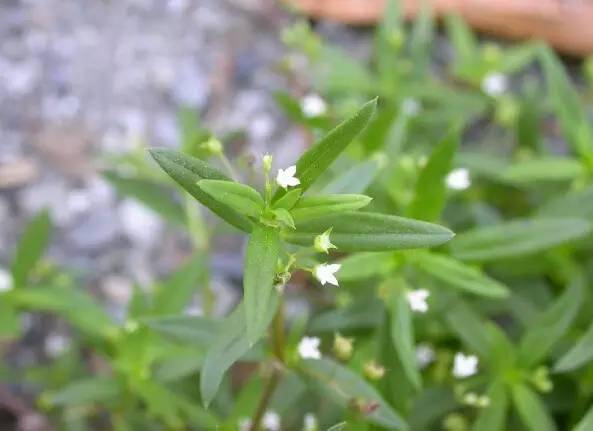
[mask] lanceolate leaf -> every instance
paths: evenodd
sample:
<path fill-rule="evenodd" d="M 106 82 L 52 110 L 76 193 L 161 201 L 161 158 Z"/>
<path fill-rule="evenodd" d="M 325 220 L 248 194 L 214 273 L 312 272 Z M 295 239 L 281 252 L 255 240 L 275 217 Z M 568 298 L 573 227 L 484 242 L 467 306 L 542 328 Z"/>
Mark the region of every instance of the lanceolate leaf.
<path fill-rule="evenodd" d="M 377 101 L 374 99 L 366 104 L 352 117 L 339 125 L 301 156 L 297 163 L 297 171 L 296 176 L 299 178 L 303 192 L 308 189 L 352 141 L 366 126 L 369 120 L 374 113 Z M 280 198 L 286 192 L 281 189 L 277 194 L 276 199 Z"/>
<path fill-rule="evenodd" d="M 116 401 L 117 397 L 123 394 L 124 389 L 118 381 L 110 377 L 93 377 L 87 379 L 75 381 L 58 391 L 52 394 L 48 397 L 48 401 L 54 406 L 67 406 L 69 407 L 95 403 L 103 403 Z"/>
<path fill-rule="evenodd" d="M 409 209 L 409 216 L 415 218 L 428 221 L 435 221 L 439 219 L 445 203 L 446 191 L 445 179 L 447 175 L 451 170 L 454 157 L 458 147 L 459 139 L 459 131 L 456 129 L 450 132 L 433 150 L 427 163 L 421 172 L 417 181 L 414 197 Z"/>
<path fill-rule="evenodd" d="M 362 253 L 354 253 L 338 262 L 342 265 L 339 273 L 340 281 L 354 281 L 381 275 L 385 274 L 392 270 L 396 267 L 396 261 L 393 253 L 389 252 L 366 252 Z"/>
<path fill-rule="evenodd" d="M 208 406 L 216 394 L 224 375 L 231 366 L 248 352 L 252 344 L 247 337 L 247 332 L 245 323 L 246 317 L 243 303 L 234 310 L 232 314 L 225 319 L 220 330 L 217 334 L 217 340 L 208 351 L 202 368 L 200 384 L 200 389 L 203 403 Z M 269 324 L 275 312 L 278 302 L 278 295 L 274 293 L 269 296 L 269 301 L 265 308 L 266 315 L 262 316 L 265 326 Z"/>
<path fill-rule="evenodd" d="M 425 222 L 399 217 L 374 213 L 358 212 L 348 212 L 340 214 L 322 217 L 309 221 L 297 224 L 297 231 L 286 234 L 286 241 L 305 246 L 313 244 L 314 238 L 328 229 L 333 228 L 331 235 L 332 243 L 336 245 L 340 251 L 382 251 L 437 246 L 450 240 L 454 235 L 451 231 L 441 226 Z"/>
<path fill-rule="evenodd" d="M 51 227 L 49 215 L 47 211 L 43 211 L 38 214 L 29 222 L 21 236 L 12 263 L 12 274 L 14 286 L 18 288 L 25 284 L 31 272 L 36 264 L 43 255 L 48 245 L 50 237 Z"/>
<path fill-rule="evenodd" d="M 524 424 L 529 431 L 555 431 L 556 427 L 540 397 L 525 385 L 520 384 L 513 387 L 512 392 L 514 404 L 521 419 Z"/>
<path fill-rule="evenodd" d="M 288 210 L 292 209 L 302 195 L 302 191 L 300 188 L 296 188 L 289 191 L 284 194 L 284 196 L 276 201 L 273 206 L 274 209 L 284 209 Z"/>
<path fill-rule="evenodd" d="M 453 256 L 463 260 L 484 261 L 515 257 L 534 253 L 554 247 L 560 244 L 586 236 L 591 232 L 592 224 L 584 219 L 567 219 L 537 219 L 513 221 L 498 225 L 476 229 L 459 235 L 451 244 Z"/>
<path fill-rule="evenodd" d="M 217 322 L 207 318 L 195 316 L 188 316 L 172 315 L 170 316 L 164 316 L 145 319 L 143 322 L 150 328 L 166 337 L 198 347 L 207 347 L 217 340 L 217 334 L 221 325 Z"/>
<path fill-rule="evenodd" d="M 274 289 L 273 285 L 276 272 L 277 261 L 280 254 L 280 241 L 279 232 L 271 227 L 260 225 L 255 225 L 247 246 L 243 287 L 244 291 L 245 314 L 248 338 L 253 345 L 264 333 L 269 322 L 266 318 L 271 297 Z"/>
<path fill-rule="evenodd" d="M 489 358 L 491 350 L 490 335 L 485 324 L 475 312 L 464 302 L 459 301 L 447 310 L 446 319 L 453 330 L 470 349 L 486 360 Z"/>
<path fill-rule="evenodd" d="M 510 166 L 502 172 L 501 177 L 504 180 L 512 183 L 519 184 L 541 181 L 569 181 L 583 175 L 585 171 L 584 167 L 580 161 L 572 158 L 552 157 L 543 158 L 520 162 Z"/>
<path fill-rule="evenodd" d="M 262 197 L 256 190 L 246 185 L 229 181 L 221 180 L 199 180 L 198 186 L 221 204 L 228 206 L 232 208 L 239 213 L 254 217 L 259 217 L 265 205 Z"/>
<path fill-rule="evenodd" d="M 247 218 L 228 206 L 220 203 L 205 192 L 196 183 L 203 179 L 222 180 L 233 181 L 217 170 L 200 160 L 175 151 L 163 149 L 151 149 L 150 154 L 164 171 L 196 199 L 230 224 L 243 231 L 250 232 L 252 227 L 251 221 Z"/>
<path fill-rule="evenodd" d="M 331 182 L 324 186 L 321 192 L 330 194 L 333 193 L 363 193 L 373 181 L 381 171 L 385 164 L 385 159 L 378 156 L 376 157 L 359 163 L 338 174 Z M 367 130 L 371 130 L 370 126 Z"/>
<path fill-rule="evenodd" d="M 301 222 L 322 216 L 356 210 L 366 206 L 373 200 L 369 196 L 354 194 L 337 194 L 335 195 L 307 196 L 301 198 L 296 205 L 292 208 L 291 213 L 296 222 Z"/>
<path fill-rule="evenodd" d="M 410 256 L 410 260 L 418 270 L 424 272 L 454 288 L 481 296 L 496 298 L 503 298 L 508 296 L 509 292 L 506 286 L 491 278 L 475 267 L 469 266 L 455 259 L 442 254 L 426 252 L 419 252 Z"/>
<path fill-rule="evenodd" d="M 554 198 L 542 206 L 537 212 L 537 216 L 544 218 L 572 218 L 577 217 L 591 221 L 593 218 L 593 187 L 591 186 L 584 189 L 559 195 Z"/>
<path fill-rule="evenodd" d="M 508 406 L 509 396 L 503 383 L 497 382 L 491 385 L 486 394 L 489 397 L 490 401 L 489 405 L 481 410 L 472 428 L 473 431 L 505 431 L 506 415 Z"/>
<path fill-rule="evenodd" d="M 555 303 L 542 313 L 531 326 L 527 333 L 523 336 L 519 348 L 519 357 L 522 364 L 527 367 L 534 365 L 543 359 L 556 342 L 565 334 L 575 317 L 583 301 L 584 285 L 584 281 L 581 277 L 577 275 L 571 284 Z"/>
<path fill-rule="evenodd" d="M 369 406 L 369 412 L 366 417 L 368 421 L 387 428 L 397 430 L 405 430 L 409 428 L 401 416 L 389 406 L 374 387 L 352 371 L 328 359 L 320 359 L 318 360 L 305 360 L 302 365 L 302 371 L 323 389 L 328 392 L 338 405 L 347 408 L 351 402 L 356 401 L 362 403 L 362 407 Z"/>
<path fill-rule="evenodd" d="M 586 332 L 572 348 L 557 361 L 554 367 L 554 371 L 559 372 L 566 372 L 580 367 L 590 362 L 593 358 L 593 322 Z"/>
<path fill-rule="evenodd" d="M 592 429 L 593 429 L 593 404 L 589 409 L 585 415 L 576 425 L 573 429 L 573 431 L 588 431 Z"/>

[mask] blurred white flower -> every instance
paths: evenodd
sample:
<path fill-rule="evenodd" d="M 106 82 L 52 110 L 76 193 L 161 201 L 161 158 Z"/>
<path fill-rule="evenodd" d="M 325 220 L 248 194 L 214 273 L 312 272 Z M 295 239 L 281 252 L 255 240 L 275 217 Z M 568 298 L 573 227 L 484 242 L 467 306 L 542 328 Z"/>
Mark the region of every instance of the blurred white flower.
<path fill-rule="evenodd" d="M 478 365 L 478 360 L 477 356 L 473 355 L 466 355 L 460 352 L 455 354 L 454 360 L 453 373 L 454 377 L 463 378 L 468 377 L 476 374 Z"/>
<path fill-rule="evenodd" d="M 318 425 L 317 419 L 315 415 L 311 413 L 306 413 L 304 417 L 303 430 L 304 431 L 318 431 L 319 428 Z"/>
<path fill-rule="evenodd" d="M 301 340 L 298 345 L 298 350 L 299 356 L 303 359 L 321 359 L 321 354 L 319 349 L 320 343 L 320 339 L 317 337 L 310 337 L 305 336 Z"/>
<path fill-rule="evenodd" d="M 322 115 L 327 112 L 327 104 L 319 95 L 315 94 L 310 94 L 301 99 L 301 109 L 304 115 L 309 118 L 317 117 Z"/>
<path fill-rule="evenodd" d="M 0 293 L 12 290 L 14 286 L 13 285 L 13 280 L 12 276 L 9 272 L 2 268 L 0 268 Z"/>
<path fill-rule="evenodd" d="M 416 116 L 420 111 L 421 107 L 419 102 L 416 99 L 412 98 L 407 98 L 402 101 L 401 108 L 402 112 L 408 116 L 413 117 L 411 116 Z"/>
<path fill-rule="evenodd" d="M 267 411 L 264 415 L 262 419 L 262 425 L 265 431 L 280 431 L 281 420 L 280 416 L 276 412 L 272 411 Z"/>
<path fill-rule="evenodd" d="M 506 75 L 499 73 L 494 72 L 487 75 L 483 78 L 481 85 L 482 91 L 492 97 L 496 97 L 502 95 L 507 90 L 508 86 L 508 79 Z"/>
<path fill-rule="evenodd" d="M 447 187 L 454 190 L 465 190 L 471 185 L 471 181 L 468 169 L 464 168 L 457 168 L 452 171 L 447 175 L 446 180 Z"/>
<path fill-rule="evenodd" d="M 55 333 L 51 333 L 45 338 L 44 345 L 44 351 L 50 358 L 54 358 L 60 355 L 66 351 L 70 345 L 70 339 L 66 336 L 61 334 Z"/>
<path fill-rule="evenodd" d="M 330 249 L 336 249 L 337 247 L 331 243 L 330 239 L 330 235 L 332 227 L 321 234 L 315 237 L 314 244 L 314 248 L 319 252 L 328 253 Z"/>
<path fill-rule="evenodd" d="M 276 181 L 282 188 L 286 189 L 290 186 L 296 186 L 300 184 L 300 180 L 295 176 L 296 172 L 296 166 L 292 165 L 294 166 L 290 166 L 284 170 L 283 169 L 279 169 L 277 174 Z"/>
<path fill-rule="evenodd" d="M 415 354 L 417 362 L 420 368 L 424 368 L 434 361 L 435 356 L 435 352 L 433 348 L 429 345 L 425 343 L 421 343 L 416 346 Z"/>
<path fill-rule="evenodd" d="M 249 431 L 252 422 L 251 419 L 247 418 L 240 418 L 237 424 L 238 428 L 238 431 Z"/>
<path fill-rule="evenodd" d="M 320 264 L 314 267 L 314 275 L 319 281 L 323 286 L 327 283 L 337 286 L 339 286 L 338 281 L 334 274 L 341 268 L 341 264 Z"/>
<path fill-rule="evenodd" d="M 421 313 L 425 313 L 428 309 L 427 299 L 431 293 L 425 289 L 418 289 L 416 290 L 408 291 L 406 294 L 406 298 L 412 311 Z"/>

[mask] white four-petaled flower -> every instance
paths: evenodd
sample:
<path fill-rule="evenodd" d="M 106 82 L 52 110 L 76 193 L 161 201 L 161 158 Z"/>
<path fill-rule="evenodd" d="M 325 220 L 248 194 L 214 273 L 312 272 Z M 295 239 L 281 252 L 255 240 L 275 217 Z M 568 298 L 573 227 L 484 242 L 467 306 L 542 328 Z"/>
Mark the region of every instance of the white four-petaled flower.
<path fill-rule="evenodd" d="M 421 313 L 425 313 L 428 309 L 427 299 L 430 294 L 429 290 L 423 289 L 419 289 L 415 290 L 409 291 L 406 294 L 406 298 L 412 311 Z"/>
<path fill-rule="evenodd" d="M 464 168 L 458 168 L 453 170 L 447 175 L 446 180 L 447 187 L 454 190 L 464 190 L 468 188 L 471 184 L 470 175 L 468 169 Z"/>
<path fill-rule="evenodd" d="M 320 343 L 320 339 L 317 337 L 310 337 L 304 336 L 300 341 L 298 345 L 298 350 L 299 356 L 303 359 L 321 359 L 321 354 L 319 349 Z"/>
<path fill-rule="evenodd" d="M 460 352 L 456 353 L 454 358 L 453 373 L 454 377 L 463 378 L 468 377 L 476 374 L 478 365 L 478 360 L 477 356 L 473 355 L 466 355 Z"/>
<path fill-rule="evenodd" d="M 276 412 L 272 411 L 267 411 L 262 418 L 262 426 L 264 430 L 269 431 L 280 431 L 281 420 L 280 416 Z"/>
<path fill-rule="evenodd" d="M 496 97 L 501 95 L 507 90 L 508 84 L 508 79 L 506 75 L 499 73 L 495 72 L 487 75 L 483 78 L 481 85 L 482 91 L 492 97 Z"/>
<path fill-rule="evenodd" d="M 309 94 L 301 99 L 301 109 L 303 113 L 306 117 L 311 118 L 317 117 L 323 115 L 327 112 L 327 104 L 319 95 L 315 94 Z"/>
<path fill-rule="evenodd" d="M 296 166 L 293 165 L 285 169 L 279 169 L 277 174 L 276 181 L 282 188 L 286 189 L 290 186 L 296 186 L 300 184 L 300 180 L 295 176 L 296 172 Z"/>
<path fill-rule="evenodd" d="M 341 264 L 320 264 L 314 267 L 314 275 L 319 281 L 323 286 L 327 283 L 337 286 L 339 286 L 338 281 L 334 274 L 341 268 Z"/>

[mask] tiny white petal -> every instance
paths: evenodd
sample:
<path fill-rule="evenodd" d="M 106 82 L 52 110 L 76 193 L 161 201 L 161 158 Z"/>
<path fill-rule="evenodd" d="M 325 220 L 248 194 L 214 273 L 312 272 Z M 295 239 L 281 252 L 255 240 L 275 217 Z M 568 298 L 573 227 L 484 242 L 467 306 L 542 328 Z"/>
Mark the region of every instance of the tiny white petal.
<path fill-rule="evenodd" d="M 446 181 L 447 187 L 454 190 L 465 190 L 471 185 L 471 181 L 468 169 L 464 168 L 460 168 L 452 170 L 447 176 Z"/>
<path fill-rule="evenodd" d="M 412 98 L 407 98 L 402 101 L 402 103 L 401 108 L 402 112 L 409 116 L 413 116 L 417 115 L 420 111 L 421 107 L 420 108 L 420 104 L 416 99 Z"/>
<path fill-rule="evenodd" d="M 267 411 L 262 418 L 262 425 L 265 431 L 280 431 L 281 420 L 280 416 L 276 412 L 272 411 Z"/>
<path fill-rule="evenodd" d="M 454 358 L 453 375 L 459 378 L 463 378 L 471 376 L 477 373 L 478 361 L 477 356 L 473 355 L 466 355 L 460 352 L 456 353 Z"/>
<path fill-rule="evenodd" d="M 292 177 L 293 176 L 296 174 L 296 167 L 297 166 L 293 165 L 285 169 L 285 172 L 287 175 Z"/>
<path fill-rule="evenodd" d="M 320 343 L 320 339 L 317 337 L 310 337 L 305 336 L 301 340 L 298 345 L 298 350 L 299 356 L 303 359 L 321 359 L 321 354 L 319 349 Z"/>
<path fill-rule="evenodd" d="M 279 169 L 277 174 L 276 181 L 281 187 L 285 189 L 290 186 L 295 186 L 300 184 L 300 180 L 294 176 L 296 173 L 296 166 L 291 166 L 286 169 Z"/>
<path fill-rule="evenodd" d="M 499 73 L 490 73 L 483 78 L 481 85 L 482 91 L 490 96 L 495 97 L 502 95 L 507 90 L 508 86 L 508 79 L 506 75 Z"/>
<path fill-rule="evenodd" d="M 317 431 L 318 429 L 318 424 L 317 419 L 315 415 L 311 413 L 306 413 L 304 417 L 303 430 L 304 431 Z"/>
<path fill-rule="evenodd" d="M 406 298 L 412 311 L 423 313 L 425 313 L 428 309 L 427 299 L 430 294 L 428 290 L 424 289 L 419 289 L 415 290 L 406 292 Z"/>
<path fill-rule="evenodd" d="M 304 115 L 309 118 L 317 117 L 322 115 L 327 112 L 327 105 L 323 99 L 319 95 L 315 94 L 310 94 L 301 99 L 301 109 Z"/>
<path fill-rule="evenodd" d="M 319 264 L 314 269 L 314 275 L 319 281 L 323 286 L 327 283 L 337 286 L 339 286 L 338 281 L 334 274 L 341 268 L 341 264 Z"/>
<path fill-rule="evenodd" d="M 13 279 L 10 273 L 2 268 L 0 268 L 0 293 L 12 290 L 14 286 L 13 285 Z"/>
<path fill-rule="evenodd" d="M 434 361 L 435 356 L 435 352 L 433 348 L 429 345 L 424 343 L 419 343 L 416 347 L 415 353 L 417 362 L 420 368 L 424 368 Z"/>

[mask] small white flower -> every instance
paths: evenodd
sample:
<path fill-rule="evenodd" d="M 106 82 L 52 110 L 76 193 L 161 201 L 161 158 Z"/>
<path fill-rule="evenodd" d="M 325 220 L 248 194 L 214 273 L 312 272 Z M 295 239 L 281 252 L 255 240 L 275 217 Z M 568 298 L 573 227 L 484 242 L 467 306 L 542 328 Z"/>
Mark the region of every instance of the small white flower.
<path fill-rule="evenodd" d="M 339 286 L 338 281 L 334 274 L 341 268 L 341 264 L 320 264 L 314 267 L 314 275 L 319 281 L 323 286 L 327 283 L 337 286 Z"/>
<path fill-rule="evenodd" d="M 419 102 L 416 99 L 412 98 L 407 98 L 402 101 L 401 108 L 402 112 L 408 116 L 412 117 L 417 115 L 420 111 L 421 107 Z"/>
<path fill-rule="evenodd" d="M 328 253 L 330 249 L 336 249 L 337 247 L 331 243 L 330 239 L 330 235 L 332 228 L 331 228 L 326 231 L 315 238 L 314 243 L 314 248 L 319 252 Z"/>
<path fill-rule="evenodd" d="M 310 413 L 306 413 L 304 417 L 303 430 L 304 431 L 318 431 L 319 428 L 316 416 L 314 414 Z"/>
<path fill-rule="evenodd" d="M 434 361 L 435 356 L 435 352 L 433 348 L 429 345 L 425 343 L 421 343 L 416 346 L 415 354 L 417 362 L 420 368 L 424 368 Z"/>
<path fill-rule="evenodd" d="M 447 187 L 454 190 L 465 190 L 471 185 L 471 181 L 468 169 L 464 168 L 457 168 L 452 171 L 447 175 L 446 180 Z"/>
<path fill-rule="evenodd" d="M 264 415 L 262 419 L 262 424 L 263 428 L 267 431 L 280 431 L 281 420 L 280 416 L 276 412 L 272 411 L 267 411 Z"/>
<path fill-rule="evenodd" d="M 481 85 L 482 91 L 492 97 L 496 97 L 502 95 L 507 90 L 508 86 L 508 79 L 506 75 L 499 73 L 490 73 L 483 78 Z"/>
<path fill-rule="evenodd" d="M 302 112 L 306 117 L 311 118 L 317 117 L 323 115 L 327 112 L 327 104 L 319 95 L 315 94 L 309 94 L 302 99 L 300 104 Z"/>
<path fill-rule="evenodd" d="M 44 348 L 45 352 L 50 358 L 54 358 L 59 356 L 67 350 L 70 345 L 70 339 L 62 334 L 52 333 L 47 336 L 44 342 Z"/>
<path fill-rule="evenodd" d="M 415 290 L 406 292 L 406 298 L 412 311 L 421 313 L 425 313 L 428 309 L 427 299 L 430 294 L 429 290 L 423 289 L 419 289 Z"/>
<path fill-rule="evenodd" d="M 1 268 L 0 269 L 0 293 L 9 291 L 13 289 L 13 279 L 11 274 L 7 271 Z"/>
<path fill-rule="evenodd" d="M 453 375 L 458 378 L 463 378 L 471 376 L 476 374 L 478 365 L 478 358 L 474 355 L 466 355 L 460 352 L 456 353 L 454 358 Z"/>
<path fill-rule="evenodd" d="M 298 350 L 299 356 L 303 359 L 321 359 L 321 354 L 319 349 L 320 343 L 320 339 L 317 337 L 310 337 L 305 336 L 301 340 L 298 345 Z"/>
<path fill-rule="evenodd" d="M 292 165 L 284 170 L 279 168 L 276 179 L 277 183 L 283 188 L 286 189 L 290 186 L 296 186 L 300 184 L 300 180 L 295 176 L 296 172 L 296 166 Z"/>

